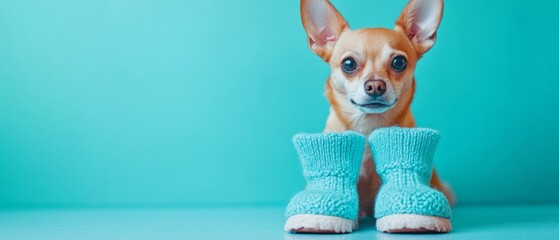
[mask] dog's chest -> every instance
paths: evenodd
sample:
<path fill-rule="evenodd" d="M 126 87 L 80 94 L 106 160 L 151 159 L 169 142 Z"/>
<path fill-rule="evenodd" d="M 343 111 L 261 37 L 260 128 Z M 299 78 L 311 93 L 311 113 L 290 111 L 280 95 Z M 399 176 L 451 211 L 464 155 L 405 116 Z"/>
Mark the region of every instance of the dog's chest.
<path fill-rule="evenodd" d="M 378 128 L 385 127 L 386 124 L 383 123 L 382 119 L 376 118 L 361 114 L 359 115 L 355 114 L 357 115 L 351 116 L 350 122 L 351 124 L 351 130 L 358 132 L 366 136 L 369 136 L 372 132 L 373 131 Z"/>

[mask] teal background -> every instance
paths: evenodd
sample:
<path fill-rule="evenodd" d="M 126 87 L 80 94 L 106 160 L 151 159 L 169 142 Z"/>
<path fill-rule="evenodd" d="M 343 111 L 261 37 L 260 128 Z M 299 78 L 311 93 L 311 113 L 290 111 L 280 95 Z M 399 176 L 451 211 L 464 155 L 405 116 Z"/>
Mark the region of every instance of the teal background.
<path fill-rule="evenodd" d="M 308 50 L 299 15 L 298 1 L 215 0 L 211 1 L 128 1 L 118 0 L 86 1 L 0 1 L 0 207 L 97 206 L 283 205 L 296 192 L 305 187 L 300 166 L 291 143 L 291 136 L 298 132 L 317 132 L 322 130 L 328 111 L 328 105 L 323 95 L 323 84 L 329 72 L 328 66 Z M 559 129 L 559 104 L 557 66 L 559 34 L 559 1 L 452 1 L 445 2 L 445 12 L 436 45 L 420 62 L 416 75 L 418 85 L 413 110 L 419 126 L 437 128 L 443 135 L 435 159 L 440 175 L 454 186 L 460 204 L 495 203 L 540 203 L 559 202 Z M 406 0 L 334 0 L 333 2 L 354 28 L 379 26 L 392 28 Z"/>

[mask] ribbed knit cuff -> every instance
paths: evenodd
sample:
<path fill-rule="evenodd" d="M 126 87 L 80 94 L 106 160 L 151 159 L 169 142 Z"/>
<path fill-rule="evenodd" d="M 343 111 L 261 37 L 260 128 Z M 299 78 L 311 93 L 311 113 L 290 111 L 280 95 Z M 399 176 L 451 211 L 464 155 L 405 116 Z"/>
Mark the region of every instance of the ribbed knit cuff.
<path fill-rule="evenodd" d="M 294 135 L 293 142 L 302 162 L 305 176 L 310 177 L 324 177 L 328 176 L 356 178 L 359 172 L 366 139 L 362 134 L 350 131 L 339 133 L 302 134 Z"/>
<path fill-rule="evenodd" d="M 396 168 L 414 170 L 430 174 L 432 170 L 432 161 L 436 146 L 440 138 L 440 134 L 436 130 L 425 128 L 409 128 L 391 127 L 389 128 L 383 128 L 373 131 L 369 138 L 374 161 L 378 172 Z"/>

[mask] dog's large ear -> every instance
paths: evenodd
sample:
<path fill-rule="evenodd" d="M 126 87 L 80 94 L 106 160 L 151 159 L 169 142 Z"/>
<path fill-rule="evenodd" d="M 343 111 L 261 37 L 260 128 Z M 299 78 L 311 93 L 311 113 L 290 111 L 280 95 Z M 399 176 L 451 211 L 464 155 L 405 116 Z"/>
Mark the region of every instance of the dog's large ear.
<path fill-rule="evenodd" d="M 342 16 L 328 0 L 301 0 L 301 14 L 303 25 L 308 35 L 308 43 L 311 50 L 326 61 L 329 61 L 333 48 L 341 33 L 349 28 L 348 24 Z"/>
<path fill-rule="evenodd" d="M 404 32 L 412 42 L 417 52 L 421 56 L 426 52 L 434 45 L 436 37 L 436 32 L 442 19 L 443 9 L 443 0 L 410 0 L 396 22 L 396 30 Z"/>

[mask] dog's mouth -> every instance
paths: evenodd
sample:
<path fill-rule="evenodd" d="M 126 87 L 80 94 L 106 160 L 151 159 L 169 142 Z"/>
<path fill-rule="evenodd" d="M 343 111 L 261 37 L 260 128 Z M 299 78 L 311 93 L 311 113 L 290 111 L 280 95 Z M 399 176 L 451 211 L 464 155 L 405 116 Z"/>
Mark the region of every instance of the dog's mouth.
<path fill-rule="evenodd" d="M 399 99 L 395 99 L 394 102 L 390 103 L 383 101 L 374 101 L 363 103 L 358 103 L 356 102 L 352 99 L 350 99 L 350 102 L 359 109 L 364 112 L 369 113 L 381 113 L 385 112 L 394 106 L 398 100 Z"/>

